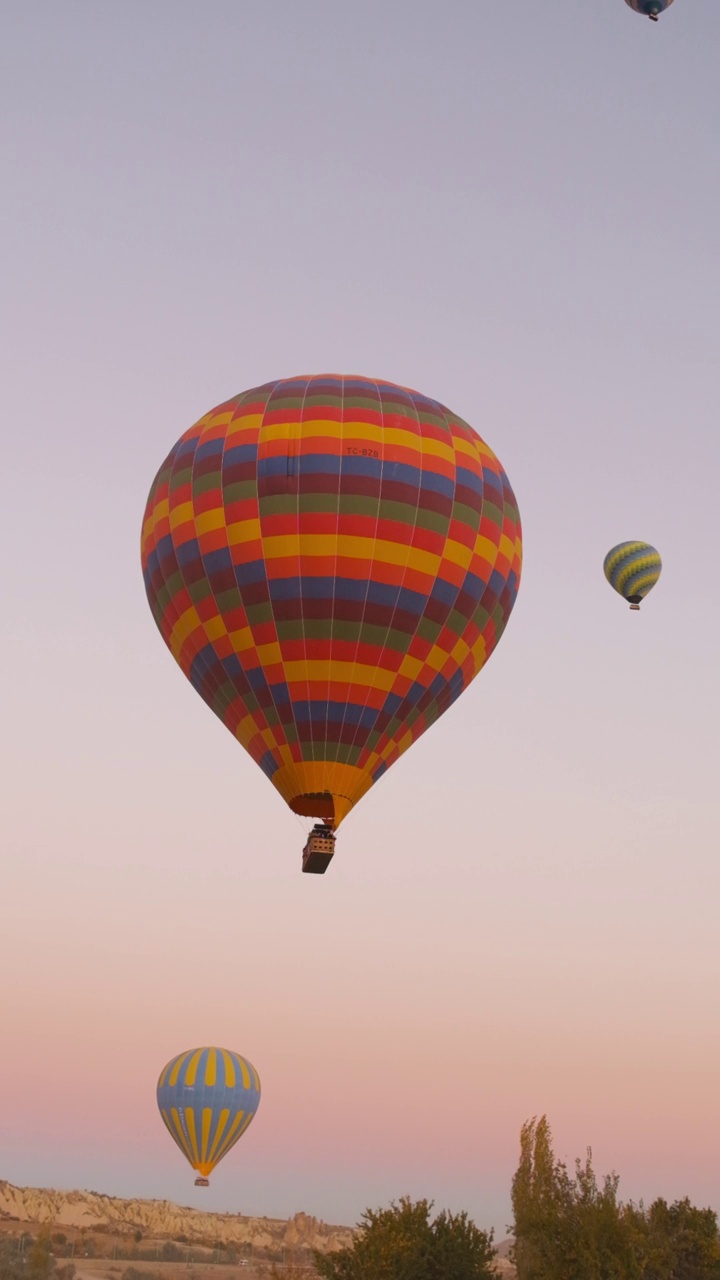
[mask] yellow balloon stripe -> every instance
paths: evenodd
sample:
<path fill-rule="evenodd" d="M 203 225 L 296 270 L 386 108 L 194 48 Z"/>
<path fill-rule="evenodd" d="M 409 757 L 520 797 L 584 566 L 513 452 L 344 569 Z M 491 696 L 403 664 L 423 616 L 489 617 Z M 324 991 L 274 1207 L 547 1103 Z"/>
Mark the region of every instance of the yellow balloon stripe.
<path fill-rule="evenodd" d="M 173 1107 L 171 1114 L 173 1125 L 171 1132 L 192 1165 L 193 1162 L 193 1154 L 188 1142 L 184 1129 L 181 1123 L 177 1109 Z"/>
<path fill-rule="evenodd" d="M 302 540 L 302 552 L 305 557 L 339 557 L 359 560 L 364 564 L 371 558 L 380 559 L 384 563 L 404 568 L 409 567 L 434 577 L 440 564 L 440 556 L 424 549 L 411 546 L 404 542 L 395 543 L 379 538 L 374 540 L 367 536 L 347 534 L 340 535 L 304 533 Z M 263 552 L 266 560 L 297 556 L 300 549 L 300 539 L 298 534 L 281 534 L 264 537 Z M 191 619 L 184 614 L 184 628 L 191 629 Z"/>
<path fill-rule="evenodd" d="M 616 583 L 616 589 L 622 593 L 622 589 L 629 580 L 639 572 L 645 570 L 658 570 L 658 576 L 659 572 L 658 557 L 651 555 L 647 555 L 630 563 L 623 568 L 618 575 Z"/>
<path fill-rule="evenodd" d="M 224 1140 L 218 1149 L 215 1158 L 216 1162 L 221 1160 L 234 1143 L 234 1142 L 240 1135 L 237 1131 L 240 1124 L 246 1114 L 244 1110 L 240 1110 L 236 1115 L 228 1132 Z"/>
<path fill-rule="evenodd" d="M 202 1114 L 201 1156 L 202 1163 L 207 1162 L 208 1156 L 208 1146 L 213 1115 L 211 1107 L 204 1107 Z"/>
<path fill-rule="evenodd" d="M 247 1064 L 243 1058 L 236 1054 L 234 1056 L 239 1067 L 244 1087 L 249 1089 L 251 1086 L 251 1082 L 250 1075 Z"/>
<path fill-rule="evenodd" d="M 610 577 L 617 566 L 627 555 L 633 554 L 643 548 L 645 544 L 641 542 L 637 541 L 636 542 L 626 543 L 620 545 L 613 555 L 608 558 L 605 567 L 606 576 Z"/>
<path fill-rule="evenodd" d="M 642 595 L 648 591 L 651 587 L 655 585 L 659 577 L 659 572 L 653 570 L 642 576 L 633 586 L 633 594 Z"/>
<path fill-rule="evenodd" d="M 199 1161 L 199 1154 L 194 1111 L 190 1108 L 186 1108 L 184 1114 L 193 1154 L 192 1161 L 196 1165 Z"/>
<path fill-rule="evenodd" d="M 241 1137 L 249 1126 L 252 1121 L 254 1117 L 254 1113 L 248 1113 L 245 1120 L 240 1128 L 235 1140 L 236 1141 Z"/>
<path fill-rule="evenodd" d="M 194 1086 L 196 1082 L 197 1069 L 200 1058 L 204 1050 L 202 1048 L 195 1051 L 189 1064 L 185 1076 L 185 1086 Z"/>
<path fill-rule="evenodd" d="M 174 1087 L 177 1083 L 179 1074 L 182 1067 L 190 1056 L 192 1051 L 187 1051 L 179 1056 L 175 1061 L 170 1076 L 169 1083 L 170 1087 Z"/>
<path fill-rule="evenodd" d="M 166 1110 L 161 1110 L 161 1115 L 163 1122 L 171 1136 L 175 1141 L 176 1131 Z"/>
<path fill-rule="evenodd" d="M 205 1073 L 205 1077 L 204 1084 L 209 1087 L 216 1085 L 217 1071 L 217 1051 L 213 1048 L 209 1049 Z"/>
<path fill-rule="evenodd" d="M 225 1085 L 229 1088 L 234 1088 L 236 1081 L 235 1070 L 231 1055 L 227 1050 L 221 1050 L 225 1067 Z"/>
<path fill-rule="evenodd" d="M 229 1108 L 224 1108 L 220 1113 L 217 1125 L 213 1144 L 207 1157 L 207 1161 L 211 1163 L 215 1162 L 216 1153 L 226 1127 L 230 1114 Z"/>

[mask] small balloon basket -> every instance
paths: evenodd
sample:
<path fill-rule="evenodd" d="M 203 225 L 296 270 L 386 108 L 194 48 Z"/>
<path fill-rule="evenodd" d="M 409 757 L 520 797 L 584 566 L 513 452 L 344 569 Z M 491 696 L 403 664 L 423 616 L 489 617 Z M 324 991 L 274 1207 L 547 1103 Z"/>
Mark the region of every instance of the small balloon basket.
<path fill-rule="evenodd" d="M 197 1187 L 209 1187 L 209 1179 L 200 1176 L 195 1179 L 194 1185 Z"/>
<path fill-rule="evenodd" d="M 324 874 L 334 854 L 336 838 L 331 827 L 324 824 L 316 824 L 310 833 L 303 851 L 302 864 L 302 873 L 319 874 Z"/>

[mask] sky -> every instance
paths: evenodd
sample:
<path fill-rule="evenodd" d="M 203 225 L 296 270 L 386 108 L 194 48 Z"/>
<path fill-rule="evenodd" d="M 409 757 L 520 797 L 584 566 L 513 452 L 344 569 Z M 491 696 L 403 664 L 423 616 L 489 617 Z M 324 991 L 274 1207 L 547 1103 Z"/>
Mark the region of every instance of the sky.
<path fill-rule="evenodd" d="M 720 1211 L 716 1161 L 720 1124 L 718 714 L 717 496 L 718 444 L 720 7 L 715 0 L 681 0 L 654 26 L 617 0 L 364 0 L 363 5 L 324 0 L 35 1 L 5 8 L 0 59 L 1 596 L 0 1165 L 0 1177 L 20 1185 L 85 1188 L 273 1217 L 305 1211 L 339 1224 L 402 1195 L 425 1196 L 505 1235 L 522 1122 L 546 1112 L 559 1156 L 571 1163 L 591 1145 L 598 1172 L 618 1171 L 622 1198 L 689 1197 Z M 140 524 L 151 479 L 177 437 L 216 403 L 272 378 L 327 371 L 363 374 L 415 387 L 467 419 L 499 455 L 520 503 L 526 555 L 518 602 L 496 653 L 471 687 L 365 798 L 343 826 L 325 878 L 299 874 L 305 829 L 184 679 L 159 637 L 144 595 L 139 556 Z M 226 1044 L 258 1067 L 264 1095 L 253 1125 L 201 1192 L 156 1113 L 155 1080 L 172 1055 L 197 1044 Z M 602 578 L 604 553 L 624 538 L 645 538 L 662 552 L 663 578 L 640 612 L 632 614 Z"/>

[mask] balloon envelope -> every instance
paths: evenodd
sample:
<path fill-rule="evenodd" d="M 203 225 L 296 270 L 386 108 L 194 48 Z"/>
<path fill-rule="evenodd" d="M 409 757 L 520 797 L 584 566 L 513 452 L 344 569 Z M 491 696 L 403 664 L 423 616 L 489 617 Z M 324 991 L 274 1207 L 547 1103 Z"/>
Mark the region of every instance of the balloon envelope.
<path fill-rule="evenodd" d="M 246 1059 L 231 1051 L 214 1047 L 204 1047 L 180 1053 L 166 1065 L 157 1082 L 157 1100 L 162 1118 L 171 1136 L 192 1166 L 205 1179 L 248 1128 L 257 1110 L 260 1100 L 260 1083 L 256 1070 Z"/>
<path fill-rule="evenodd" d="M 643 541 L 625 541 L 610 550 L 604 560 L 604 571 L 607 581 L 623 598 L 636 607 L 658 581 L 662 567 L 661 557 L 655 548 Z"/>
<path fill-rule="evenodd" d="M 410 745 L 449 707 L 481 669 L 502 635 L 519 588 L 522 536 L 517 505 L 506 474 L 494 454 L 472 428 L 438 402 L 409 389 L 364 378 L 324 375 L 275 381 L 245 392 L 213 409 L 185 433 L 171 451 L 152 485 L 143 524 L 142 559 L 148 600 L 164 640 L 193 686 L 261 768 L 293 811 L 336 825 Z"/>
<path fill-rule="evenodd" d="M 656 17 L 667 9 L 674 0 L 626 0 L 626 3 L 634 10 L 642 15 Z"/>

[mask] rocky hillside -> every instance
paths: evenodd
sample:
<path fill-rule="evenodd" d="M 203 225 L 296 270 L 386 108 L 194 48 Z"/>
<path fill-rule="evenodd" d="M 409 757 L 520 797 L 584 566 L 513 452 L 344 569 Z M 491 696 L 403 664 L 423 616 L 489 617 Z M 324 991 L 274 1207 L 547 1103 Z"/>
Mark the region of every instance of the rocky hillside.
<path fill-rule="evenodd" d="M 19 1188 L 0 1180 L 0 1220 L 55 1225 L 59 1228 L 92 1229 L 123 1234 L 140 1230 L 144 1237 L 176 1238 L 183 1235 L 189 1242 L 220 1242 L 240 1245 L 252 1243 L 254 1249 L 260 1250 L 284 1247 L 291 1249 L 310 1248 L 326 1253 L 349 1244 L 353 1234 L 350 1228 L 328 1225 L 309 1215 L 298 1213 L 290 1221 L 205 1212 L 177 1205 L 168 1201 L 126 1200 L 90 1192 L 65 1192 L 48 1189 Z"/>

